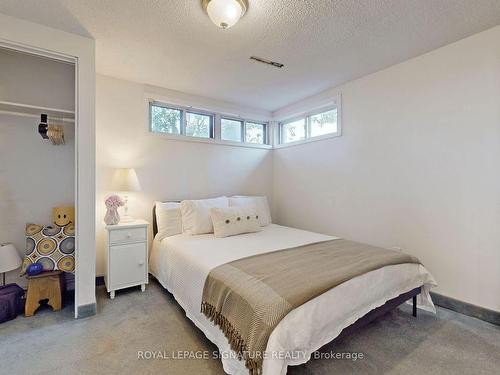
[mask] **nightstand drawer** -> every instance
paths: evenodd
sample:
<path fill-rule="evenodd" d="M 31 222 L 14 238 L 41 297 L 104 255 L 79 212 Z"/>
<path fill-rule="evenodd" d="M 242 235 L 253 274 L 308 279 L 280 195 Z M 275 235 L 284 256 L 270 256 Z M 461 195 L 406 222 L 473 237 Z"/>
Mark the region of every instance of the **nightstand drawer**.
<path fill-rule="evenodd" d="M 147 252 L 146 243 L 133 243 L 135 244 L 114 245 L 109 247 L 109 276 L 110 276 L 108 289 L 112 289 L 147 283 Z"/>
<path fill-rule="evenodd" d="M 147 235 L 146 231 L 146 227 L 141 227 L 137 228 L 132 228 L 116 229 L 109 232 L 109 240 L 110 244 L 121 243 L 126 242 L 145 241 Z"/>

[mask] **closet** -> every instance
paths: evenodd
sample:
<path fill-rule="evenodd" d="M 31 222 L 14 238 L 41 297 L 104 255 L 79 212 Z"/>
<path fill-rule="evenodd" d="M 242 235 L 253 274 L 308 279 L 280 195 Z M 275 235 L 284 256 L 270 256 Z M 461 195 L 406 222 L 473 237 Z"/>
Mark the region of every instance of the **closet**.
<path fill-rule="evenodd" d="M 53 222 L 53 208 L 63 206 L 75 206 L 75 64 L 0 47 L 0 243 L 12 243 L 23 259 L 26 245 L 25 230 L 27 222 L 46 226 Z M 20 277 L 18 269 L 6 274 L 6 283 L 16 283 L 25 288 L 27 284 L 26 277 Z M 74 289 L 74 274 L 64 273 L 68 290 Z"/>

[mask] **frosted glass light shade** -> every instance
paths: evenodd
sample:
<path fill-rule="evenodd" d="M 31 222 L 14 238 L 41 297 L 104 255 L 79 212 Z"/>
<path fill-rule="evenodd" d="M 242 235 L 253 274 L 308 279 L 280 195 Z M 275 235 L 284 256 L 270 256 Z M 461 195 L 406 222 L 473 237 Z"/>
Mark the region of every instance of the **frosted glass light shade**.
<path fill-rule="evenodd" d="M 0 273 L 8 272 L 16 269 L 20 267 L 22 263 L 22 260 L 13 244 L 8 244 L 0 245 Z"/>
<path fill-rule="evenodd" d="M 208 4 L 206 9 L 209 16 L 213 23 L 219 27 L 225 29 L 229 28 L 236 24 L 246 11 L 246 6 L 244 1 L 238 0 L 209 0 Z"/>
<path fill-rule="evenodd" d="M 141 190 L 141 186 L 134 168 L 124 168 L 122 169 L 116 169 L 114 173 L 111 185 L 112 185 L 112 190 L 126 192 L 133 192 Z"/>

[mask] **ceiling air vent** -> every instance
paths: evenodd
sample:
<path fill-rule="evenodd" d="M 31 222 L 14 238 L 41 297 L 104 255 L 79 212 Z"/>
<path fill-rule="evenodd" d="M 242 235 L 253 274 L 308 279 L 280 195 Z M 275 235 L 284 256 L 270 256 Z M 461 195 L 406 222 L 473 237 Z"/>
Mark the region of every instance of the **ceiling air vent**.
<path fill-rule="evenodd" d="M 284 64 L 277 62 L 276 62 L 262 58 L 253 56 L 252 57 L 251 55 L 250 60 L 253 60 L 262 63 L 275 67 L 279 68 L 283 68 L 284 66 Z"/>

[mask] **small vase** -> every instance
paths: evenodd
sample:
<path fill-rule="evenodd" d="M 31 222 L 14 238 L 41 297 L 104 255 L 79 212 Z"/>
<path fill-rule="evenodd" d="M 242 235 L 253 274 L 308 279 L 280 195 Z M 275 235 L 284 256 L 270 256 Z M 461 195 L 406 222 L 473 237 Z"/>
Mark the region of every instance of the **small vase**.
<path fill-rule="evenodd" d="M 108 208 L 106 214 L 104 218 L 104 222 L 108 225 L 115 225 L 119 223 L 120 221 L 120 217 L 117 208 Z"/>

